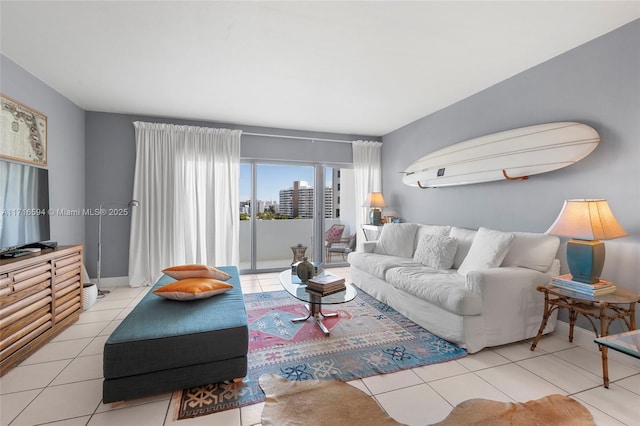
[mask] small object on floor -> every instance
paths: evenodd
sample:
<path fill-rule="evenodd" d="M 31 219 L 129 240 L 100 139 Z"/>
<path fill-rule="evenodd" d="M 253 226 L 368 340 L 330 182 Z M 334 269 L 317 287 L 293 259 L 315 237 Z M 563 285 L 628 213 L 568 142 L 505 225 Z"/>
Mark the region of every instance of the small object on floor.
<path fill-rule="evenodd" d="M 305 257 L 306 249 L 307 251 L 307 246 L 305 246 L 300 243 L 296 244 L 298 245 L 292 246 L 291 247 L 292 253 L 293 251 L 293 256 L 292 265 L 303 260 L 303 257 Z"/>
<path fill-rule="evenodd" d="M 83 297 L 83 310 L 87 310 L 91 308 L 94 304 L 99 295 L 96 284 L 89 282 L 83 284 L 82 299 Z"/>

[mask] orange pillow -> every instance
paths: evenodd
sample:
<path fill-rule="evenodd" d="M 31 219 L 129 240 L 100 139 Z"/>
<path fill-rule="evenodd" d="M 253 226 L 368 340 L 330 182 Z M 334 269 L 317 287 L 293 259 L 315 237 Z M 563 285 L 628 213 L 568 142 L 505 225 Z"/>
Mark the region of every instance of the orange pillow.
<path fill-rule="evenodd" d="M 233 286 L 218 280 L 209 278 L 189 278 L 171 283 L 154 290 L 154 294 L 172 300 L 184 301 L 202 299 L 217 295 L 230 290 Z"/>
<path fill-rule="evenodd" d="M 211 278 L 224 281 L 228 280 L 232 276 L 216 268 L 210 266 L 197 264 L 189 264 L 187 265 L 173 266 L 162 270 L 162 272 L 169 276 L 178 280 L 188 278 Z"/>

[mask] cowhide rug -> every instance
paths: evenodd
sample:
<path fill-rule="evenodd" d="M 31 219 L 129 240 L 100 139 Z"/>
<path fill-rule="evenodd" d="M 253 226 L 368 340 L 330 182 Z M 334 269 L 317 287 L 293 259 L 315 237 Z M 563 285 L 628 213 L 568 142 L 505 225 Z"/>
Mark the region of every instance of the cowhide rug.
<path fill-rule="evenodd" d="M 335 380 L 323 380 L 289 381 L 274 374 L 262 374 L 259 379 L 259 383 L 266 396 L 266 401 L 262 414 L 262 426 L 283 426 L 306 425 L 329 426 L 390 426 L 403 425 L 394 420 L 383 411 L 373 398 L 356 388 L 341 381 Z"/>
<path fill-rule="evenodd" d="M 521 403 L 502 402 L 483 399 L 471 399 L 458 404 L 443 421 L 435 424 L 434 426 L 476 426 L 492 425 L 496 426 L 519 425 L 539 426 L 554 425 L 578 426 L 587 425 L 596 425 L 589 411 L 577 401 L 563 395 L 553 394 L 539 399 Z"/>
<path fill-rule="evenodd" d="M 259 383 L 266 396 L 266 401 L 262 414 L 262 426 L 290 426 L 311 424 L 321 426 L 386 426 L 403 425 L 386 414 L 372 397 L 352 386 L 337 380 L 289 381 L 273 374 L 265 374 L 259 377 Z M 439 426 L 476 426 L 537 425 L 543 426 L 557 425 L 578 426 L 595 424 L 589 411 L 577 401 L 561 395 L 550 395 L 540 399 L 521 403 L 511 403 L 480 399 L 467 400 L 456 406 L 444 420 L 435 425 Z"/>

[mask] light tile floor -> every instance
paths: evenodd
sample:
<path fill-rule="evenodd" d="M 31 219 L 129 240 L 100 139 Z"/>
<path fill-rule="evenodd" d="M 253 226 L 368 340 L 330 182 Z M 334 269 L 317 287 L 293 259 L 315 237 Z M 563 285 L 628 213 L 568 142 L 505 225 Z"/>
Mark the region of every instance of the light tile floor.
<path fill-rule="evenodd" d="M 535 352 L 529 350 L 530 342 L 522 342 L 484 350 L 455 361 L 356 380 L 350 383 L 370 395 L 395 419 L 408 425 L 426 425 L 442 420 L 456 404 L 470 398 L 483 398 L 504 401 L 526 401 L 554 393 L 568 395 L 584 404 L 592 413 L 598 425 L 640 425 L 640 366 L 624 362 L 624 357 L 610 360 L 611 387 L 605 390 L 601 383 L 601 357 L 595 345 L 584 346 L 568 343 L 566 336 L 550 335 L 542 339 Z M 117 288 L 81 315 L 80 320 L 0 379 L 0 425 L 116 425 L 120 426 L 171 425 L 249 426 L 259 424 L 263 403 L 193 419 L 174 421 L 175 408 L 169 393 L 123 403 L 115 406 L 102 404 L 102 350 L 106 338 L 146 293 L 149 288 Z M 281 290 L 277 273 L 240 276 L 244 293 Z M 331 271 L 347 276 L 349 272 L 346 267 Z"/>

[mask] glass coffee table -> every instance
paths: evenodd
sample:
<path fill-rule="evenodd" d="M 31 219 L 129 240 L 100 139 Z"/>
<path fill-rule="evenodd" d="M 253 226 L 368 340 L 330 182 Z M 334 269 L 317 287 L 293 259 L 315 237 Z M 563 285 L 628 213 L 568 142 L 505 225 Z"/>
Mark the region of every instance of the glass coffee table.
<path fill-rule="evenodd" d="M 309 314 L 305 317 L 291 319 L 292 322 L 301 322 L 313 318 L 325 335 L 330 335 L 329 331 L 323 323 L 322 319 L 328 317 L 334 317 L 338 315 L 337 313 L 322 313 L 322 305 L 333 305 L 346 303 L 351 301 L 356 297 L 357 292 L 354 286 L 345 282 L 346 290 L 342 291 L 325 296 L 311 294 L 306 291 L 306 285 L 302 283 L 298 277 L 291 274 L 291 270 L 284 270 L 279 276 L 281 284 L 290 295 L 299 300 L 307 303 L 306 306 Z"/>

